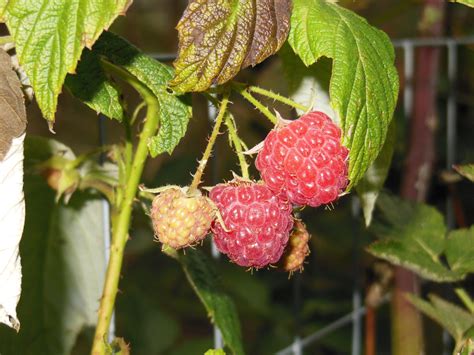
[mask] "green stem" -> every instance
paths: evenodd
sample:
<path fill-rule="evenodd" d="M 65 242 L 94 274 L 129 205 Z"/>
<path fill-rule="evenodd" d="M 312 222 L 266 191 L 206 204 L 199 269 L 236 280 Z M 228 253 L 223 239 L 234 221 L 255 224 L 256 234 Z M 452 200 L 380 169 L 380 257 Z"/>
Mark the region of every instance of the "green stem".
<path fill-rule="evenodd" d="M 243 153 L 242 143 L 238 135 L 236 125 L 233 117 L 229 114 L 226 115 L 225 123 L 228 128 L 229 137 L 235 149 L 236 153 L 238 157 L 241 170 L 242 177 L 249 180 L 249 166 Z"/>
<path fill-rule="evenodd" d="M 309 111 L 310 108 L 307 107 L 292 100 L 288 98 L 268 90 L 255 86 L 249 86 L 247 89 L 248 91 L 256 93 L 278 101 L 287 105 L 303 111 L 305 112 Z"/>
<path fill-rule="evenodd" d="M 0 36 L 0 45 L 3 45 L 9 43 L 14 43 L 14 40 L 12 36 Z"/>
<path fill-rule="evenodd" d="M 92 350 L 92 355 L 104 355 L 106 352 L 106 341 L 111 318 L 113 312 L 118 286 L 123 259 L 123 254 L 126 242 L 127 242 L 133 204 L 144 167 L 148 154 L 148 141 L 156 132 L 159 122 L 159 104 L 154 95 L 134 77 L 124 70 L 109 63 L 103 62 L 106 68 L 120 77 L 136 89 L 147 103 L 147 112 L 143 129 L 141 133 L 136 151 L 134 155 L 129 177 L 126 184 L 123 199 L 119 207 L 117 216 L 114 220 L 110 258 L 107 269 L 103 292 L 98 313 L 98 320 Z"/>
<path fill-rule="evenodd" d="M 274 124 L 276 125 L 278 120 L 276 116 L 270 112 L 268 108 L 250 94 L 246 88 L 242 88 L 241 86 L 234 85 L 233 88 L 248 101 L 251 103 L 263 114 Z"/>
<path fill-rule="evenodd" d="M 455 292 L 457 295 L 461 300 L 469 311 L 473 314 L 474 314 L 474 302 L 468 294 L 463 288 L 457 288 L 456 287 Z"/>
<path fill-rule="evenodd" d="M 193 180 L 189 189 L 189 192 L 196 190 L 201 181 L 202 176 L 205 168 L 210 157 L 211 152 L 218 134 L 219 134 L 219 130 L 226 112 L 229 100 L 229 94 L 228 92 L 224 94 L 223 99 L 220 104 L 218 116 L 216 118 L 213 130 L 210 137 L 202 158 L 199 163 L 199 165 L 195 174 Z"/>

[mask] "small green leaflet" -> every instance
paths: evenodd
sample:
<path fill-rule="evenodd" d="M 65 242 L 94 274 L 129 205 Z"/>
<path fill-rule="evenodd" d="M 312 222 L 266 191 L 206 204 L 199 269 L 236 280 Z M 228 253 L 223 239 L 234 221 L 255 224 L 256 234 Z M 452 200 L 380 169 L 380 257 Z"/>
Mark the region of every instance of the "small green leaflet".
<path fill-rule="evenodd" d="M 209 316 L 215 325 L 218 326 L 221 332 L 226 346 L 230 349 L 232 354 L 239 355 L 244 354 L 243 346 L 241 336 L 240 323 L 235 305 L 231 298 L 223 291 L 217 273 L 216 275 L 217 266 L 212 264 L 211 260 L 198 250 L 192 249 L 188 249 L 185 255 L 179 255 L 178 258 L 191 285 L 208 312 Z"/>
<path fill-rule="evenodd" d="M 381 240 L 371 244 L 367 249 L 372 255 L 386 260 L 396 265 L 402 266 L 412 270 L 424 278 L 439 282 L 450 282 L 464 279 L 468 273 L 474 272 L 474 263 L 471 258 L 474 253 L 474 228 L 468 229 L 461 229 L 453 231 L 448 234 L 442 216 L 435 208 L 422 204 L 418 204 L 402 200 L 396 197 L 385 194 L 381 194 L 378 199 L 372 230 Z M 442 261 L 447 259 L 447 263 Z"/>
<path fill-rule="evenodd" d="M 121 94 L 119 90 L 105 73 L 101 65 L 96 53 L 86 49 L 83 53 L 78 65 L 75 75 L 70 74 L 66 76 L 65 85 L 73 95 L 98 113 L 101 113 L 108 117 L 122 122 L 124 113 L 120 97 Z"/>
<path fill-rule="evenodd" d="M 458 165 L 454 166 L 454 169 L 460 174 L 471 181 L 474 182 L 474 164 L 468 164 L 464 165 Z"/>
<path fill-rule="evenodd" d="M 390 125 L 386 140 L 382 149 L 379 155 L 367 170 L 364 176 L 355 187 L 361 202 L 365 223 L 367 227 L 371 224 L 372 216 L 378 196 L 384 184 L 388 174 L 392 160 L 396 136 L 395 120 L 393 120 Z"/>
<path fill-rule="evenodd" d="M 363 176 L 369 165 L 375 160 L 383 146 L 387 132 L 396 104 L 399 86 L 397 73 L 394 63 L 394 51 L 390 41 L 386 34 L 368 24 L 366 20 L 332 2 L 321 0 L 294 0 L 289 39 L 289 43 L 307 66 L 311 65 L 323 56 L 333 59 L 333 68 L 330 86 L 330 96 L 331 104 L 339 116 L 343 133 L 343 143 L 350 151 L 349 172 L 350 188 L 356 185 Z"/>
<path fill-rule="evenodd" d="M 124 39 L 110 32 L 104 32 L 94 46 L 91 53 L 85 52 L 85 58 L 81 59 L 81 64 L 77 75 L 71 77 L 72 83 L 78 85 L 85 84 L 90 76 L 97 75 L 105 77 L 106 73 L 102 70 L 99 57 L 103 57 L 113 64 L 125 69 L 153 92 L 160 104 L 160 128 L 157 135 L 148 142 L 150 154 L 154 157 L 164 152 L 172 153 L 174 149 L 186 132 L 188 122 L 191 116 L 191 107 L 185 98 L 168 93 L 166 89 L 168 81 L 172 78 L 173 72 L 172 68 L 149 57 Z M 116 108 L 119 104 L 118 96 L 114 95 L 109 97 Z M 105 114 L 109 107 L 102 105 L 94 107 Z M 112 83 L 108 83 L 108 88 L 113 88 Z M 68 84 L 71 89 L 71 82 L 68 77 Z M 86 60 L 86 64 L 82 66 L 82 60 Z M 98 103 L 98 98 L 94 97 L 94 102 Z M 79 92 L 82 96 L 84 90 Z"/>
<path fill-rule="evenodd" d="M 52 125 L 56 111 L 58 95 L 61 93 L 66 74 L 74 72 L 84 46 L 90 48 L 104 29 L 108 28 L 118 15 L 124 14 L 132 0 L 76 0 L 60 1 L 38 0 L 10 0 L 0 10 L 0 18 L 5 21 L 10 32 L 14 38 L 19 61 L 31 81 L 38 104 L 44 116 Z"/>
<path fill-rule="evenodd" d="M 463 4 L 470 7 L 474 7 L 474 0 L 450 0 L 451 2 Z"/>
<path fill-rule="evenodd" d="M 446 329 L 458 344 L 462 341 L 465 334 L 470 328 L 474 326 L 474 316 L 462 308 L 443 299 L 435 295 L 431 294 L 427 297 L 429 297 L 430 302 L 424 300 L 414 295 L 408 295 L 408 299 L 414 306 L 441 325 L 445 329 Z"/>
<path fill-rule="evenodd" d="M 286 40 L 288 34 L 291 4 L 289 0 L 191 0 L 177 27 L 179 34 L 179 50 L 178 57 L 174 64 L 176 69 L 175 77 L 170 83 L 171 88 L 178 93 L 193 91 L 204 91 L 214 84 L 223 84 L 236 75 L 239 70 L 250 65 L 254 66 L 276 52 Z"/>

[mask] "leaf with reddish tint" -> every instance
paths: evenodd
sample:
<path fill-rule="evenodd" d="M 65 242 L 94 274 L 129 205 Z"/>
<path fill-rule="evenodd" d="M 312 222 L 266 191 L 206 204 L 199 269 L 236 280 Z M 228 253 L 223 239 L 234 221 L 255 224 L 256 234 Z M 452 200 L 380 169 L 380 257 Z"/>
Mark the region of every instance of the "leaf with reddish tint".
<path fill-rule="evenodd" d="M 174 64 L 176 70 L 175 77 L 169 84 L 175 92 L 180 93 L 192 91 L 204 91 L 214 84 L 223 84 L 232 78 L 243 68 L 256 65 L 277 51 L 286 40 L 289 30 L 289 21 L 291 10 L 290 0 L 191 0 L 177 27 L 179 34 L 179 50 L 178 57 Z"/>

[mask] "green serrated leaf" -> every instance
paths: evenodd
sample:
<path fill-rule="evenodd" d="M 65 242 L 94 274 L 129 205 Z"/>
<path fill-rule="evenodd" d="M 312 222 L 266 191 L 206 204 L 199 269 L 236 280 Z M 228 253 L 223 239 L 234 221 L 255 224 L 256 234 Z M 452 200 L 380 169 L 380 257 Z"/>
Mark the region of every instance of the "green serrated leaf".
<path fill-rule="evenodd" d="M 173 72 L 172 68 L 159 62 L 145 55 L 138 49 L 122 38 L 110 32 L 104 32 L 92 50 L 99 55 L 103 56 L 113 64 L 120 66 L 136 77 L 140 82 L 148 87 L 156 96 L 160 104 L 160 128 L 157 135 L 151 139 L 148 143 L 150 154 L 154 157 L 164 152 L 172 153 L 174 149 L 186 132 L 188 122 L 191 116 L 191 107 L 186 97 L 181 97 L 171 94 L 167 91 L 167 83 L 172 78 Z"/>
<path fill-rule="evenodd" d="M 55 141 L 42 138 L 28 137 L 25 143 L 25 181 L 26 215 L 25 228 L 20 247 L 20 253 L 22 257 L 23 285 L 22 296 L 18 310 L 22 325 L 20 333 L 7 332 L 5 327 L 0 328 L 0 354 L 70 354 L 78 335 L 84 327 L 95 327 L 105 272 L 102 214 L 102 201 L 86 193 L 79 192 L 73 195 L 67 206 L 61 203 L 55 205 L 55 192 L 49 188 L 44 179 L 35 172 L 34 167 L 38 161 L 43 161 L 60 152 L 70 152 L 69 148 Z"/>
<path fill-rule="evenodd" d="M 223 84 L 236 75 L 239 70 L 250 65 L 254 66 L 277 51 L 285 41 L 289 30 L 289 21 L 291 5 L 290 0 L 261 0 L 257 1 L 247 0 L 191 0 L 177 27 L 179 34 L 179 50 L 178 57 L 174 64 L 176 71 L 174 79 L 170 82 L 170 86 L 178 93 L 193 91 L 204 91 L 214 84 Z"/>
<path fill-rule="evenodd" d="M 471 314 L 458 306 L 446 301 L 441 298 L 431 294 L 429 298 L 431 302 L 428 302 L 414 295 L 406 295 L 412 304 L 428 316 L 437 322 L 450 333 L 457 343 L 463 340 L 463 337 L 466 331 L 474 325 L 474 315 Z"/>
<path fill-rule="evenodd" d="M 120 97 L 121 94 L 118 88 L 107 76 L 100 64 L 97 54 L 89 50 L 84 50 L 75 75 L 70 74 L 66 77 L 65 84 L 72 94 L 98 113 L 101 113 L 108 117 L 122 121 L 124 116 L 124 112 Z"/>
<path fill-rule="evenodd" d="M 386 140 L 382 149 L 375 161 L 370 165 L 364 176 L 356 186 L 356 190 L 360 199 L 365 221 L 367 227 L 371 224 L 373 211 L 375 207 L 375 203 L 387 177 L 391 163 L 395 144 L 396 134 L 395 121 L 393 120 L 390 125 Z"/>
<path fill-rule="evenodd" d="M 340 117 L 341 127 L 343 131 L 343 142 L 350 151 L 349 171 L 350 187 L 355 186 L 362 177 L 370 164 L 375 160 L 383 146 L 396 103 L 398 92 L 398 77 L 394 62 L 394 52 L 392 44 L 386 34 L 369 25 L 364 19 L 352 12 L 332 2 L 321 0 L 294 0 L 289 39 L 289 43 L 307 66 L 311 65 L 323 56 L 334 59 L 330 87 L 331 104 Z"/>
<path fill-rule="evenodd" d="M 474 273 L 474 225 L 470 229 L 459 229 L 449 233 L 446 244 L 446 257 L 449 265 L 452 270 L 462 273 Z"/>
<path fill-rule="evenodd" d="M 446 246 L 446 228 L 442 216 L 435 208 L 425 205 L 402 200 L 396 197 L 381 193 L 377 202 L 377 210 L 372 229 L 381 240 L 370 245 L 367 250 L 375 256 L 385 259 L 397 265 L 403 266 L 412 270 L 425 278 L 440 282 L 462 280 L 467 275 L 461 270 L 449 269 L 440 261 Z"/>
<path fill-rule="evenodd" d="M 463 4 L 470 7 L 474 7 L 474 0 L 450 0 L 451 2 Z"/>
<path fill-rule="evenodd" d="M 239 355 L 244 353 L 241 337 L 240 323 L 235 305 L 229 296 L 223 292 L 216 272 L 217 268 L 203 253 L 197 250 L 190 249 L 186 251 L 185 255 L 179 255 L 178 260 L 182 265 L 189 282 L 205 307 L 211 320 L 219 327 L 226 345 L 233 354 Z"/>
<path fill-rule="evenodd" d="M 57 104 L 57 98 L 61 91 L 67 73 L 73 73 L 84 47 L 90 48 L 104 29 L 108 28 L 117 16 L 124 13 L 130 4 L 132 0 L 78 0 L 60 1 L 38 0 L 9 0 L 0 15 L 4 19 L 10 32 L 14 38 L 19 61 L 31 81 L 39 107 L 47 120 L 53 122 Z"/>
<path fill-rule="evenodd" d="M 404 242 L 397 240 L 388 239 L 375 242 L 370 245 L 367 249 L 371 254 L 379 258 L 384 259 L 396 265 L 402 266 L 415 272 L 424 278 L 439 282 L 451 282 L 461 280 L 465 277 L 464 273 L 449 270 L 445 267 L 437 260 L 432 258 L 425 250 L 420 248 L 415 244 L 411 244 L 408 242 Z"/>
<path fill-rule="evenodd" d="M 474 182 L 474 164 L 468 164 L 464 165 L 460 165 L 454 166 L 454 169 L 460 174 L 471 181 Z"/>

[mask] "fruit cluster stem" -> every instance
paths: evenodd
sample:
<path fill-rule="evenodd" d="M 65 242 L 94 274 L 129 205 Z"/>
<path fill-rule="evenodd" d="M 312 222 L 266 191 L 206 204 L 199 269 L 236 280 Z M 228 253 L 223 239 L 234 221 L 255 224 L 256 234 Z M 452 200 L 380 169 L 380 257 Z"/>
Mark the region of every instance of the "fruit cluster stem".
<path fill-rule="evenodd" d="M 273 114 L 271 113 L 269 109 L 254 97 L 251 95 L 249 91 L 245 88 L 240 88 L 238 89 L 237 89 L 240 95 L 241 95 L 248 101 L 253 105 L 274 124 L 276 125 L 278 121 L 277 117 Z"/>
<path fill-rule="evenodd" d="M 245 179 L 249 179 L 249 166 L 246 160 L 245 156 L 243 152 L 242 142 L 239 137 L 237 131 L 234 119 L 231 115 L 226 115 L 225 122 L 228 128 L 229 137 L 235 149 L 236 153 L 238 157 L 241 170 L 242 177 Z"/>
<path fill-rule="evenodd" d="M 278 94 L 269 90 L 264 89 L 256 86 L 248 86 L 248 91 L 256 93 L 262 95 L 290 106 L 300 110 L 304 112 L 307 112 L 311 109 L 290 99 L 284 96 Z"/>
<path fill-rule="evenodd" d="M 216 118 L 214 126 L 206 148 L 200 161 L 196 172 L 193 178 L 193 180 L 189 189 L 189 192 L 196 190 L 201 181 L 202 176 L 210 156 L 221 126 L 224 117 L 227 110 L 227 106 L 229 101 L 229 92 L 225 93 L 220 105 L 219 110 L 218 116 Z"/>
<path fill-rule="evenodd" d="M 142 132 L 141 132 L 137 148 L 132 161 L 130 172 L 124 191 L 123 198 L 117 210 L 117 215 L 113 220 L 113 225 L 112 242 L 109 261 L 106 274 L 103 292 L 98 313 L 98 321 L 96 329 L 91 353 L 94 355 L 102 355 L 106 354 L 107 344 L 107 336 L 114 307 L 123 259 L 124 248 L 128 238 L 128 234 L 131 218 L 133 203 L 136 196 L 144 167 L 148 154 L 148 140 L 155 134 L 159 124 L 159 104 L 154 95 L 145 87 L 126 71 L 111 64 L 104 63 L 105 67 L 123 79 L 136 89 L 144 99 L 147 105 L 147 111 Z"/>

